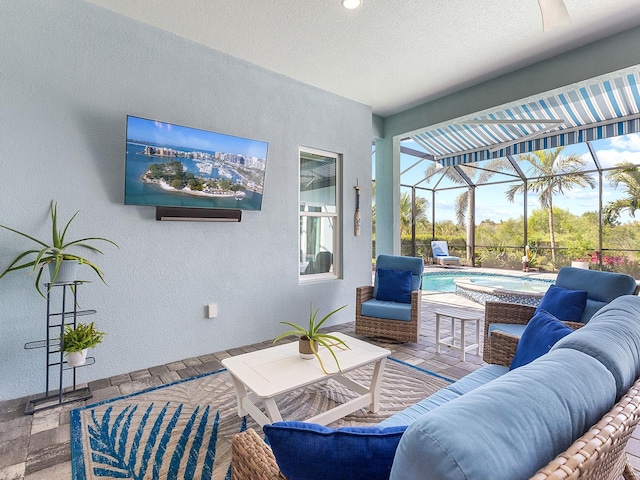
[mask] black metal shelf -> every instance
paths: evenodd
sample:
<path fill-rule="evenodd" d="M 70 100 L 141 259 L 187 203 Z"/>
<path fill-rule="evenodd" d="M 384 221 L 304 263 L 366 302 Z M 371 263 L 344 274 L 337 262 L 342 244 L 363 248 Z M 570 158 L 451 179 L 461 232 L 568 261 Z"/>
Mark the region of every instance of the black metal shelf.
<path fill-rule="evenodd" d="M 46 339 L 28 342 L 24 345 L 24 349 L 45 349 L 46 382 L 44 395 L 30 399 L 26 405 L 25 414 L 32 414 L 37 411 L 58 406 L 64 404 L 87 399 L 93 397 L 88 387 L 77 388 L 76 369 L 95 364 L 95 357 L 88 357 L 83 365 L 73 367 L 69 365 L 60 349 L 61 337 L 66 326 L 76 327 L 78 317 L 95 314 L 97 310 L 78 310 L 78 290 L 80 285 L 88 282 L 80 281 L 66 283 L 47 284 Z M 52 291 L 61 295 L 61 308 L 59 312 L 51 313 L 51 305 L 53 301 L 51 297 Z M 64 388 L 65 372 L 70 373 L 72 377 L 71 386 Z"/>
<path fill-rule="evenodd" d="M 96 310 L 82 310 L 78 311 L 62 312 L 48 314 L 51 317 L 61 316 L 64 315 L 64 318 L 69 318 L 82 316 L 91 315 L 97 313 Z"/>

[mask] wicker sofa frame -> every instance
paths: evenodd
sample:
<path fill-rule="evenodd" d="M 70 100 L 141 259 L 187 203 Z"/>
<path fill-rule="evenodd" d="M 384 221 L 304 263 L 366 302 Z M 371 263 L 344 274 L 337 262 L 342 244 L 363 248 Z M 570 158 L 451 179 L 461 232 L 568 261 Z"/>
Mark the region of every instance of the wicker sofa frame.
<path fill-rule="evenodd" d="M 621 476 L 626 480 L 638 480 L 634 472 L 627 460 L 625 448 L 640 419 L 640 378 L 634 384 L 606 415 L 568 448 L 535 474 L 530 480 L 618 480 Z M 252 428 L 235 435 L 232 440 L 232 480 L 280 480 L 286 478 L 281 474 L 271 450 Z M 492 343 L 497 351 L 510 351 L 513 341 L 517 345 L 518 338 L 496 331 L 492 336 Z M 503 348 L 502 342 L 507 342 L 507 346 Z"/>
<path fill-rule="evenodd" d="M 421 290 L 412 291 L 411 296 L 411 321 L 396 320 L 365 316 L 361 312 L 363 303 L 373 298 L 374 286 L 363 286 L 356 289 L 356 308 L 355 333 L 372 338 L 383 338 L 395 340 L 399 342 L 418 342 L 419 336 L 421 313 Z"/>

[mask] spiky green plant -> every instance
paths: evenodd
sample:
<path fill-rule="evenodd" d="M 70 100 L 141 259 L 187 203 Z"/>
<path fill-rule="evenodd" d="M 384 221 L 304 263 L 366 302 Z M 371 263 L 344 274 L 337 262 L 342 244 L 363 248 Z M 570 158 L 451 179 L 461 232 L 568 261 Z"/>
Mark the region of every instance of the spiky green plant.
<path fill-rule="evenodd" d="M 66 224 L 63 230 L 58 230 L 57 217 L 57 203 L 52 200 L 50 204 L 50 212 L 52 224 L 52 243 L 48 244 L 27 234 L 1 224 L 0 227 L 27 238 L 43 247 L 42 249 L 30 249 L 18 255 L 0 275 L 0 279 L 10 272 L 26 268 L 32 268 L 32 272 L 36 272 L 35 287 L 41 296 L 45 297 L 40 288 L 40 281 L 44 267 L 52 263 L 56 265 L 51 276 L 50 289 L 56 278 L 62 261 L 67 260 L 77 261 L 81 264 L 86 264 L 94 270 L 102 282 L 106 284 L 102 270 L 92 262 L 80 256 L 66 252 L 69 247 L 81 247 L 102 254 L 103 252 L 97 248 L 84 242 L 98 240 L 110 243 L 119 248 L 117 244 L 105 238 L 97 237 L 91 237 L 65 242 L 65 238 L 68 228 L 79 212 L 78 210 Z M 34 254 L 36 259 L 20 263 L 24 258 Z"/>
<path fill-rule="evenodd" d="M 283 321 L 279 323 L 288 325 L 293 328 L 277 337 L 273 342 L 274 343 L 288 336 L 295 335 L 309 340 L 311 349 L 316 358 L 317 358 L 324 373 L 330 374 L 325 368 L 321 359 L 314 345 L 314 341 L 320 345 L 326 347 L 334 359 L 339 371 L 342 372 L 339 362 L 333 350 L 334 347 L 349 349 L 349 346 L 342 340 L 332 335 L 319 332 L 319 330 L 326 320 L 339 311 L 348 305 L 343 305 L 324 316 L 320 321 L 315 322 L 320 309 L 313 311 L 313 306 L 311 303 L 310 308 L 308 329 L 292 322 Z"/>
<path fill-rule="evenodd" d="M 94 347 L 102 342 L 102 340 L 106 333 L 95 329 L 94 321 L 88 324 L 78 323 L 75 328 L 71 325 L 65 326 L 63 337 L 61 344 L 64 352 L 80 352 L 85 349 Z"/>

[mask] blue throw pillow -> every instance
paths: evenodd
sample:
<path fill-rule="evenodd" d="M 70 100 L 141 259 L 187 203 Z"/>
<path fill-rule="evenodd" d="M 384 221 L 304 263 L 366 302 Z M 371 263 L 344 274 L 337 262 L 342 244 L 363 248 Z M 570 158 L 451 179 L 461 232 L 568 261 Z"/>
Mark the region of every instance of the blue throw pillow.
<path fill-rule="evenodd" d="M 587 292 L 582 290 L 573 290 L 551 285 L 545 294 L 536 311 L 544 310 L 562 321 L 579 321 L 585 308 L 587 300 Z"/>
<path fill-rule="evenodd" d="M 376 299 L 382 301 L 390 301 L 404 303 L 411 303 L 412 272 L 409 270 L 396 270 L 379 268 L 377 271 L 378 284 L 376 296 Z"/>
<path fill-rule="evenodd" d="M 401 437 L 407 426 L 396 426 L 384 428 L 376 427 L 345 427 L 334 429 L 312 423 L 291 421 L 264 425 L 263 430 L 273 451 L 278 466 L 288 480 L 321 480 L 332 479 L 367 480 L 388 479 L 397 447 Z"/>
<path fill-rule="evenodd" d="M 549 313 L 544 310 L 539 310 L 528 323 L 519 341 L 516 352 L 511 364 L 510 369 L 511 370 L 527 364 L 539 357 L 547 353 L 556 342 L 573 331 L 573 330 Z"/>

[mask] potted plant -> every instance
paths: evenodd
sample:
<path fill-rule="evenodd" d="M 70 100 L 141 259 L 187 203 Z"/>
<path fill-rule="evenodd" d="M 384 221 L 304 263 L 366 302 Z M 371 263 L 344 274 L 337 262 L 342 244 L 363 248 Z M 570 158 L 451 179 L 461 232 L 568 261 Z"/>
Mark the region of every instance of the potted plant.
<path fill-rule="evenodd" d="M 0 279 L 10 272 L 26 268 L 32 268 L 32 272 L 37 272 L 35 283 L 36 289 L 41 296 L 45 296 L 41 290 L 39 285 L 44 267 L 48 265 L 50 270 L 50 277 L 49 291 L 53 283 L 69 283 L 75 281 L 75 272 L 80 264 L 85 264 L 91 267 L 106 285 L 102 270 L 92 262 L 80 256 L 66 251 L 71 247 L 81 247 L 102 254 L 99 249 L 85 242 L 98 240 L 110 243 L 119 248 L 113 241 L 99 237 L 91 237 L 70 241 L 66 241 L 67 230 L 79 211 L 74 214 L 62 230 L 58 230 L 57 217 L 57 203 L 52 200 L 50 206 L 50 212 L 52 224 L 52 237 L 50 245 L 27 234 L 1 224 L 0 227 L 18 234 L 31 240 L 40 246 L 36 249 L 30 249 L 18 255 L 9 266 L 0 275 Z M 63 277 L 63 272 L 66 273 L 67 265 L 71 266 L 70 277 Z M 35 259 L 26 261 L 25 257 L 35 255 Z M 20 263 L 24 259 L 24 263 Z"/>
<path fill-rule="evenodd" d="M 337 358 L 332 347 L 344 348 L 349 349 L 348 345 L 342 340 L 332 335 L 319 332 L 320 328 L 328 318 L 348 305 L 344 305 L 336 309 L 323 317 L 320 321 L 316 322 L 319 308 L 314 313 L 312 303 L 310 308 L 308 329 L 295 323 L 283 321 L 282 323 L 290 326 L 294 329 L 286 332 L 276 338 L 273 342 L 274 343 L 287 336 L 294 335 L 299 336 L 299 350 L 301 357 L 306 359 L 315 357 L 317 358 L 324 373 L 328 374 L 318 353 L 319 345 L 326 347 L 333 357 L 340 372 L 342 371 Z"/>
<path fill-rule="evenodd" d="M 93 322 L 87 324 L 77 323 L 75 328 L 71 325 L 66 325 L 63 334 L 61 341 L 61 348 L 68 358 L 68 364 L 73 367 L 83 365 L 86 361 L 86 357 L 88 348 L 92 348 L 101 343 L 103 338 L 106 333 L 96 330 Z"/>

